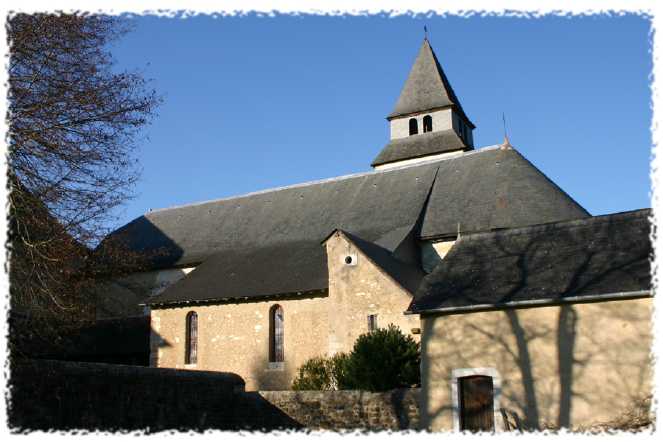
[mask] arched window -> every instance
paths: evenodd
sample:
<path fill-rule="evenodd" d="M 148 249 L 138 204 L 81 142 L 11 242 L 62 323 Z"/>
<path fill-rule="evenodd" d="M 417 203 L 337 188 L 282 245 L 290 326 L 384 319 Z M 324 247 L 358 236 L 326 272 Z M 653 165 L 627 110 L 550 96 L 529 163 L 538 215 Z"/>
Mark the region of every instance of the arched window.
<path fill-rule="evenodd" d="M 186 319 L 186 338 L 185 343 L 186 347 L 185 350 L 185 364 L 197 364 L 197 338 L 198 334 L 197 319 L 197 313 L 192 311 L 187 314 Z"/>
<path fill-rule="evenodd" d="M 269 362 L 284 362 L 284 319 L 282 306 L 275 305 L 270 308 L 269 317 Z"/>
<path fill-rule="evenodd" d="M 409 121 L 409 135 L 413 135 L 418 134 L 418 126 L 416 118 L 411 118 Z"/>
<path fill-rule="evenodd" d="M 423 119 L 423 131 L 424 133 L 433 131 L 432 130 L 432 118 L 430 115 L 426 115 Z"/>

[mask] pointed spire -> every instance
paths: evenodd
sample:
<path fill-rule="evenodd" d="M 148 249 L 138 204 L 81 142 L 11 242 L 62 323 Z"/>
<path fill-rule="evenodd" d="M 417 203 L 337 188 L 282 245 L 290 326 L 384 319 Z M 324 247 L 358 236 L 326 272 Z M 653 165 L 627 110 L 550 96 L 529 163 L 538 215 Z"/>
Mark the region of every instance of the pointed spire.
<path fill-rule="evenodd" d="M 386 118 L 390 119 L 394 117 L 450 106 L 454 106 L 459 114 L 463 116 L 473 128 L 475 127 L 464 114 L 460 102 L 456 96 L 426 36 L 419 51 L 418 55 L 406 81 L 393 112 Z"/>

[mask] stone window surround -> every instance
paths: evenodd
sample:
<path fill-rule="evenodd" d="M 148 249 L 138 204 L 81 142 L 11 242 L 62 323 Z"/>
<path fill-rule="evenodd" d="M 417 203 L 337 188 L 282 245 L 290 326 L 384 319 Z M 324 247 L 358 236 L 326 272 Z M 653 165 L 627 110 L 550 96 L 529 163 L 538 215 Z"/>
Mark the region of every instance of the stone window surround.
<path fill-rule="evenodd" d="M 490 376 L 493 381 L 493 412 L 495 433 L 504 431 L 500 410 L 501 386 L 501 377 L 496 368 L 490 367 L 482 367 L 480 368 L 464 368 L 452 370 L 450 386 L 451 386 L 451 397 L 454 432 L 460 432 L 460 407 L 458 393 L 458 379 L 464 377 L 477 375 Z"/>

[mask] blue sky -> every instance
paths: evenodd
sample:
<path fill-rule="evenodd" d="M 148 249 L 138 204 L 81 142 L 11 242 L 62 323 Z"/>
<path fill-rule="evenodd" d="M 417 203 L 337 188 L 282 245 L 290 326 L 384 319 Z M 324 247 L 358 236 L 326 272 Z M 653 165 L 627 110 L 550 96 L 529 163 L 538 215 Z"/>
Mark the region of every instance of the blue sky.
<path fill-rule="evenodd" d="M 369 164 L 388 140 L 387 114 L 391 112 L 422 41 L 424 24 L 428 27 L 431 43 L 469 118 L 475 123 L 474 139 L 476 148 L 502 142 L 502 111 L 506 114 L 508 130 L 513 146 L 594 215 L 650 207 L 651 118 L 649 76 L 652 67 L 648 20 L 634 15 L 621 17 L 595 16 L 581 18 L 555 17 L 532 19 L 493 17 L 347 17 L 295 16 L 168 19 L 147 16 L 131 18 L 136 28 L 111 47 L 119 69 L 141 70 L 165 99 L 153 124 L 144 131 L 148 139 L 140 143 L 139 158 L 144 172 L 136 189 L 137 197 L 118 213 L 117 227 L 150 210 L 370 170 Z"/>

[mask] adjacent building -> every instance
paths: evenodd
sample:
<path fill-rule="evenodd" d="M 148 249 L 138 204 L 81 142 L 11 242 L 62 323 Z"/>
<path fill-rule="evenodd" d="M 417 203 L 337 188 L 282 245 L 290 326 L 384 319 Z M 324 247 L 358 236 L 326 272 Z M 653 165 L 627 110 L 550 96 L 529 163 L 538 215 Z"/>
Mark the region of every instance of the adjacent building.
<path fill-rule="evenodd" d="M 652 391 L 652 313 L 650 209 L 461 236 L 444 261 L 425 277 L 407 313 L 420 315 L 422 332 L 422 423 L 432 430 L 505 429 L 505 422 L 531 429 L 570 427 L 576 428 L 610 421 L 649 397 Z"/>

